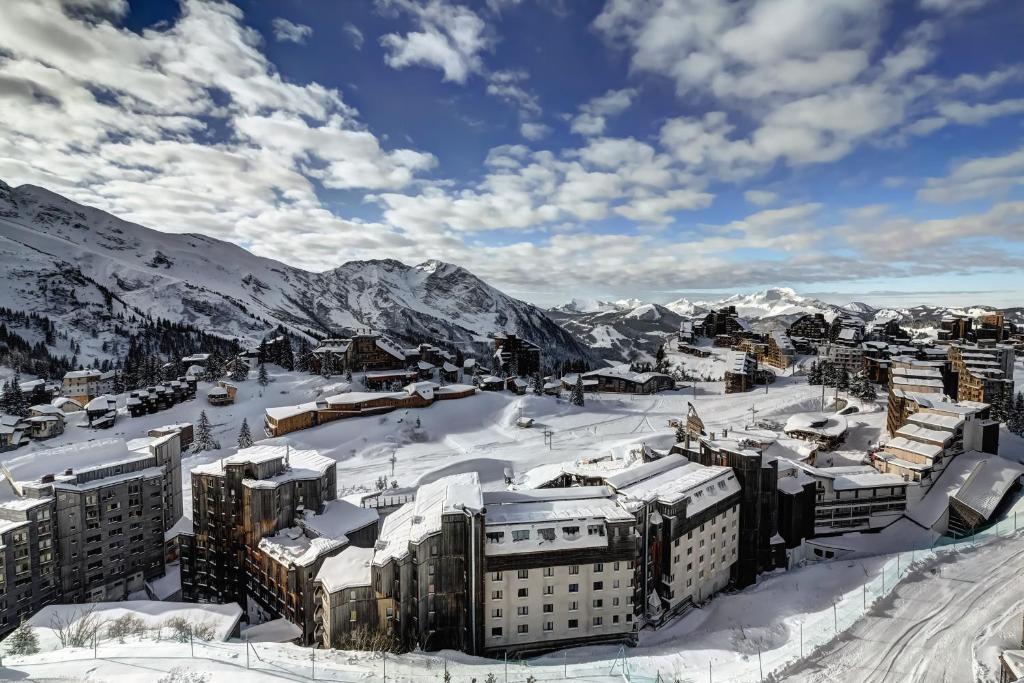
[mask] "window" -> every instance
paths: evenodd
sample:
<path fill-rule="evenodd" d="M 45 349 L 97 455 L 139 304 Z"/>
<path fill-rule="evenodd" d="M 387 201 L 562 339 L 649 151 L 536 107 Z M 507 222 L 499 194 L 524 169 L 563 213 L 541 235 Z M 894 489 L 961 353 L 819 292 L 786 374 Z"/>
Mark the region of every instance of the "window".
<path fill-rule="evenodd" d="M 554 586 L 550 585 L 544 587 L 544 590 L 543 594 L 546 595 L 553 595 L 554 593 Z"/>
<path fill-rule="evenodd" d="M 569 604 L 568 610 L 571 611 L 577 611 L 578 609 L 578 601 L 570 601 Z"/>
<path fill-rule="evenodd" d="M 517 616 L 527 616 L 528 614 L 528 606 L 521 606 L 517 607 Z"/>
<path fill-rule="evenodd" d="M 555 528 L 543 528 L 538 530 L 538 534 L 541 539 L 547 541 L 555 541 Z"/>
<path fill-rule="evenodd" d="M 498 590 L 494 591 L 492 591 L 491 596 L 492 596 L 492 600 L 501 600 L 502 598 L 502 591 Z"/>
<path fill-rule="evenodd" d="M 619 571 L 620 569 L 620 563 L 621 562 L 618 561 L 614 562 L 613 570 L 615 571 Z"/>
<path fill-rule="evenodd" d="M 496 608 L 491 610 L 491 614 L 492 618 L 501 618 L 502 616 L 502 609 L 498 608 Z"/>
<path fill-rule="evenodd" d="M 594 591 L 598 591 L 603 590 L 603 582 L 601 581 L 595 581 L 593 584 L 593 589 Z"/>
<path fill-rule="evenodd" d="M 503 631 L 502 627 L 492 627 L 491 632 L 491 636 L 494 637 L 501 637 L 503 633 Z"/>
<path fill-rule="evenodd" d="M 486 535 L 486 543 L 502 543 L 504 536 L 504 532 L 488 532 Z"/>
<path fill-rule="evenodd" d="M 520 569 L 517 573 L 517 578 L 521 580 L 525 580 L 529 578 L 529 569 Z"/>
<path fill-rule="evenodd" d="M 575 575 L 579 574 L 579 566 L 577 565 L 570 565 L 569 568 L 569 574 L 571 575 Z"/>
<path fill-rule="evenodd" d="M 358 614 L 357 610 L 352 609 L 354 610 L 350 610 L 350 622 L 356 622 L 358 618 Z"/>
<path fill-rule="evenodd" d="M 529 628 L 528 624 L 520 624 L 518 625 L 517 626 L 517 632 L 520 634 L 524 634 L 528 633 L 529 629 Z"/>
<path fill-rule="evenodd" d="M 618 597 L 613 597 L 612 600 L 612 606 L 614 607 L 618 607 L 620 603 L 620 598 Z"/>
<path fill-rule="evenodd" d="M 568 591 L 570 593 L 575 593 L 579 592 L 579 584 L 577 583 L 571 583 L 573 584 L 569 584 Z"/>
<path fill-rule="evenodd" d="M 573 538 L 579 536 L 580 532 L 580 526 L 563 526 L 562 529 L 563 535 L 568 538 Z"/>
<path fill-rule="evenodd" d="M 602 626 L 603 624 L 603 617 L 601 616 L 597 616 L 593 617 L 593 626 L 598 627 Z"/>
<path fill-rule="evenodd" d="M 545 567 L 543 570 L 543 576 L 546 577 L 553 577 L 554 573 L 554 571 L 552 567 Z"/>
<path fill-rule="evenodd" d="M 519 598 L 523 598 L 528 597 L 528 588 L 522 587 L 517 590 L 517 595 Z"/>
<path fill-rule="evenodd" d="M 543 626 L 543 630 L 546 631 L 553 631 L 553 622 L 549 621 L 545 621 Z"/>
<path fill-rule="evenodd" d="M 491 577 L 493 581 L 501 581 L 502 579 L 502 572 L 498 571 L 497 572 L 493 572 Z"/>
<path fill-rule="evenodd" d="M 553 613 L 553 604 L 549 603 L 547 603 L 543 605 L 543 613 Z"/>
<path fill-rule="evenodd" d="M 605 536 L 605 529 L 603 525 L 588 525 L 587 530 L 588 536 Z"/>
<path fill-rule="evenodd" d="M 617 589 L 620 588 L 620 581 L 619 579 L 615 579 L 614 581 L 613 579 L 613 586 L 612 584 L 613 589 Z"/>
<path fill-rule="evenodd" d="M 512 532 L 512 538 L 513 542 L 529 540 L 530 536 L 529 530 L 518 530 Z"/>
<path fill-rule="evenodd" d="M 603 563 L 596 563 L 595 562 L 593 571 L 596 573 L 600 573 L 603 572 L 604 567 Z"/>
<path fill-rule="evenodd" d="M 576 619 L 569 619 L 568 622 L 568 628 L 570 629 L 574 629 L 578 628 L 578 620 Z"/>
<path fill-rule="evenodd" d="M 596 609 L 604 608 L 603 607 L 603 600 L 601 599 L 594 599 L 592 602 L 592 607 Z"/>

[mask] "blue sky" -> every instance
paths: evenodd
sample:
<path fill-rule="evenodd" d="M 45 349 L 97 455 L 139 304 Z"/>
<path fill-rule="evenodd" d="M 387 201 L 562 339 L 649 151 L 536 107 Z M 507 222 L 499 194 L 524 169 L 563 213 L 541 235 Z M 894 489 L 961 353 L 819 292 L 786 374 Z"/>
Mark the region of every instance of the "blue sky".
<path fill-rule="evenodd" d="M 0 178 L 11 184 L 36 183 L 158 230 L 207 233 L 299 266 L 322 271 L 350 259 L 395 258 L 411 264 L 435 258 L 457 262 L 512 294 L 547 305 L 574 297 L 669 300 L 784 285 L 834 301 L 1024 304 L 1024 9 L 1016 0 L 671 0 L 574 2 L 551 0 L 236 1 L 7 0 L 0 25 L 0 99 L 9 115 L 0 120 Z"/>

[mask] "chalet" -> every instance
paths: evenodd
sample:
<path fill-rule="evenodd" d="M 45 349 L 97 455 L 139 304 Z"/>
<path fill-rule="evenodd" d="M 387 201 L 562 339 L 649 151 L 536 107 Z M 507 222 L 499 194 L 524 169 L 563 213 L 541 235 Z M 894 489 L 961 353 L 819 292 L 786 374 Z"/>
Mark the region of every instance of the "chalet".
<path fill-rule="evenodd" d="M 349 361 L 349 352 L 352 346 L 352 340 L 345 338 L 328 338 L 320 341 L 312 351 L 312 357 L 315 362 L 315 370 L 320 373 L 329 374 L 338 372 L 342 373 L 351 368 Z"/>
<path fill-rule="evenodd" d="M 38 379 L 20 382 L 19 387 L 27 403 L 34 404 L 45 404 L 50 402 L 60 391 L 62 385 L 43 379 Z"/>
<path fill-rule="evenodd" d="M 15 415 L 3 414 L 0 417 L 0 452 L 12 450 L 28 443 L 30 427 L 27 418 L 23 418 Z"/>
<path fill-rule="evenodd" d="M 506 379 L 492 375 L 488 375 L 479 378 L 479 385 L 482 390 L 487 391 L 501 391 L 506 389 Z"/>
<path fill-rule="evenodd" d="M 512 333 L 499 334 L 493 335 L 494 354 L 495 368 L 510 374 L 520 376 L 529 376 L 541 371 L 541 350 L 539 346 Z"/>
<path fill-rule="evenodd" d="M 415 364 L 421 361 L 428 363 L 436 367 L 446 363 L 454 363 L 456 357 L 451 353 L 438 347 L 428 344 L 420 344 L 419 346 L 402 350 L 408 364 Z"/>
<path fill-rule="evenodd" d="M 743 351 L 729 351 L 726 360 L 726 368 L 724 377 L 725 385 L 725 393 L 736 393 L 749 391 L 754 388 L 756 381 L 756 361 L 753 356 Z"/>
<path fill-rule="evenodd" d="M 52 404 L 66 414 L 84 410 L 84 404 L 74 399 L 67 397 L 60 396 L 53 399 Z"/>
<path fill-rule="evenodd" d="M 526 380 L 521 377 L 511 377 L 506 379 L 505 384 L 506 389 L 518 395 L 522 395 L 526 394 L 529 384 Z"/>
<path fill-rule="evenodd" d="M 217 386 L 210 389 L 207 394 L 207 399 L 210 405 L 219 406 L 234 404 L 237 392 L 237 387 L 231 384 L 222 380 L 218 382 Z"/>
<path fill-rule="evenodd" d="M 88 402 L 85 407 L 85 411 L 87 416 L 88 426 L 94 428 L 108 428 L 114 426 L 117 411 L 116 400 L 112 395 L 101 395 Z"/>
<path fill-rule="evenodd" d="M 674 381 L 668 374 L 653 372 L 633 372 L 628 364 L 591 371 L 583 374 L 584 380 L 596 380 L 596 386 L 590 387 L 590 391 L 639 394 L 652 394 L 661 391 L 674 388 Z"/>
<path fill-rule="evenodd" d="M 65 423 L 63 413 L 55 414 L 38 415 L 27 418 L 29 425 L 29 434 L 32 439 L 48 439 L 59 435 L 64 432 Z"/>
<path fill-rule="evenodd" d="M 440 377 L 442 381 L 449 383 L 454 383 L 459 381 L 460 377 L 460 369 L 455 365 L 445 360 L 440 370 Z"/>
<path fill-rule="evenodd" d="M 392 371 L 387 371 L 369 372 L 364 375 L 364 384 L 367 389 L 373 391 L 385 391 L 397 388 L 419 380 L 418 372 L 405 370 L 396 370 Z"/>
<path fill-rule="evenodd" d="M 180 361 L 181 365 L 185 367 L 192 366 L 196 366 L 204 368 L 209 360 L 211 354 L 207 353 L 197 353 L 182 358 Z"/>
<path fill-rule="evenodd" d="M 416 361 L 415 368 L 419 379 L 424 380 L 432 380 L 438 368 L 433 364 L 424 360 Z"/>

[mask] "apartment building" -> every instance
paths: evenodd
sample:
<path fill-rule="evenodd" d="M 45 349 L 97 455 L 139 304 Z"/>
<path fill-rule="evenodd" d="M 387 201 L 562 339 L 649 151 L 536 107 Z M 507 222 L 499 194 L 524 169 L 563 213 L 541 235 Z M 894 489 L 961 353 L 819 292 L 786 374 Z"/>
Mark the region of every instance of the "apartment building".
<path fill-rule="evenodd" d="M 1013 395 L 1013 368 L 1015 353 L 1012 345 L 989 342 L 980 342 L 976 344 L 951 344 L 948 349 L 948 356 L 951 366 L 951 370 L 957 378 L 957 393 L 954 399 L 990 403 L 998 397 Z"/>
<path fill-rule="evenodd" d="M 89 602 L 121 600 L 145 587 L 145 583 L 165 574 L 163 535 L 182 515 L 179 434 L 175 432 L 165 435 L 134 440 L 104 439 L 32 453 L 0 463 L 5 480 L 0 485 L 0 532 L 11 541 L 4 547 L 4 584 L 16 588 L 0 606 L 0 628 L 13 627 L 29 605 L 34 610 L 50 602 Z"/>
<path fill-rule="evenodd" d="M 818 351 L 819 361 L 824 361 L 834 366 L 845 368 L 850 375 L 855 374 L 864 368 L 864 362 L 865 350 L 859 343 L 843 344 L 836 342 L 820 345 Z M 844 328 L 840 331 L 850 331 L 854 328 Z"/>
<path fill-rule="evenodd" d="M 929 363 L 911 363 L 902 367 L 892 367 L 890 371 L 887 402 L 887 432 L 891 435 L 895 434 L 907 421 L 911 415 L 919 410 L 919 397 L 924 400 L 944 398 L 945 383 L 941 372 Z"/>
<path fill-rule="evenodd" d="M 112 388 L 115 371 L 102 372 L 95 369 L 85 369 L 67 372 L 63 378 L 61 388 L 61 395 L 72 399 L 83 405 L 97 397 L 110 392 Z"/>
<path fill-rule="evenodd" d="M 821 468 L 814 467 L 800 462 L 782 459 L 779 464 L 780 477 L 795 476 L 798 481 L 812 481 L 815 487 L 814 522 L 814 537 L 830 536 L 856 531 L 866 531 L 883 528 L 899 519 L 906 510 L 907 484 L 901 476 L 893 474 L 885 474 L 868 465 Z"/>
<path fill-rule="evenodd" d="M 606 486 L 485 493 L 485 541 L 483 549 L 483 653 L 488 655 L 523 654 L 590 643 L 615 642 L 635 643 L 637 625 L 634 619 L 634 577 L 636 517 L 618 503 L 615 493 Z"/>

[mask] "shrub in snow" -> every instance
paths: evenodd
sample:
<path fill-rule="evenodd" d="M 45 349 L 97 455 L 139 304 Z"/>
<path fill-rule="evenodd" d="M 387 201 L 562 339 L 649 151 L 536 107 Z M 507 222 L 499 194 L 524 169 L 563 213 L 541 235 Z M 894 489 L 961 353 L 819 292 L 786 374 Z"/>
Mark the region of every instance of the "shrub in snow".
<path fill-rule="evenodd" d="M 145 625 L 141 618 L 133 614 L 126 614 L 111 621 L 107 626 L 107 636 L 110 638 L 116 638 L 120 643 L 124 643 L 127 636 L 140 636 L 144 635 L 146 630 Z"/>
<path fill-rule="evenodd" d="M 105 620 L 94 612 L 96 606 L 91 606 L 69 612 L 57 611 L 50 617 L 50 628 L 55 632 L 63 647 L 83 647 L 90 646 L 97 635 L 105 624 Z"/>
<path fill-rule="evenodd" d="M 157 683 L 205 683 L 210 679 L 207 673 L 196 672 L 184 667 L 175 667 L 169 671 L 166 675 L 158 679 Z"/>
<path fill-rule="evenodd" d="M 169 628 L 172 633 L 172 637 L 179 642 L 188 642 L 193 639 L 207 641 L 211 641 L 215 636 L 215 629 L 211 624 L 202 622 L 194 624 L 184 618 L 180 617 L 173 617 L 164 622 L 164 627 Z"/>
<path fill-rule="evenodd" d="M 32 629 L 23 621 L 6 640 L 7 652 L 13 655 L 30 655 L 39 652 L 38 637 Z"/>

